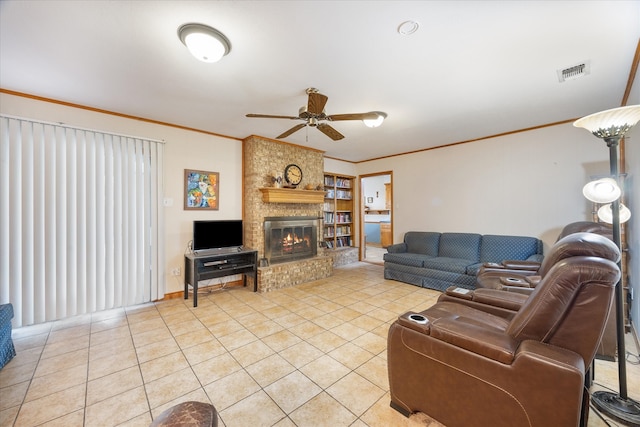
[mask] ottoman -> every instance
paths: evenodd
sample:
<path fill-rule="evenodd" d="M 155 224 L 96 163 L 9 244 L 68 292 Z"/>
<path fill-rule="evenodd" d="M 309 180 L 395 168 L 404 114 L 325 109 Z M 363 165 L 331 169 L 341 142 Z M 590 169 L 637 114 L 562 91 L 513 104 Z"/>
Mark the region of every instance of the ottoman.
<path fill-rule="evenodd" d="M 218 423 L 218 417 L 216 409 L 213 405 L 205 403 L 193 401 L 188 401 L 176 405 L 162 412 L 150 425 L 150 427 L 217 427 Z"/>

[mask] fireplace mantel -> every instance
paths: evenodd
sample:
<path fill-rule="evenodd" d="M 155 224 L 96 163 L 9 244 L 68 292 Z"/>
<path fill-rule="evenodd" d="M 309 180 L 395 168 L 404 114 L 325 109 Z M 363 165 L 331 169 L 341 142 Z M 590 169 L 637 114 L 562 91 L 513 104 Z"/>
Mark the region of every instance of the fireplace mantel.
<path fill-rule="evenodd" d="M 262 193 L 262 200 L 266 203 L 305 203 L 309 204 L 316 203 L 323 203 L 326 192 L 323 191 L 282 188 L 271 187 L 259 188 Z"/>

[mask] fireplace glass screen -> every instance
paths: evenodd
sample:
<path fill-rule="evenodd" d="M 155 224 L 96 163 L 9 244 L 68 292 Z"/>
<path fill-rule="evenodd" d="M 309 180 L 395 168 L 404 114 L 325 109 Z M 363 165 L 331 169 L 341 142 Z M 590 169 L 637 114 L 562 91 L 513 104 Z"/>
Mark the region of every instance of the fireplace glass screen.
<path fill-rule="evenodd" d="M 268 218 L 265 221 L 265 257 L 272 263 L 282 262 L 311 257 L 317 255 L 317 218 L 313 217 L 309 218 L 305 217 L 280 217 L 272 219 Z"/>

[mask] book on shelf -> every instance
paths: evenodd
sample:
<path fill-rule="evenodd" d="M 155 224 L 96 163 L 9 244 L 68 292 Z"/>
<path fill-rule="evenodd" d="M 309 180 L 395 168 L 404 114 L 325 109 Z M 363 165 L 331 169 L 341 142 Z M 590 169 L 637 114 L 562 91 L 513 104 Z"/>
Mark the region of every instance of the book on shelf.
<path fill-rule="evenodd" d="M 334 213 L 332 212 L 324 212 L 324 220 L 325 224 L 333 224 L 334 222 Z"/>
<path fill-rule="evenodd" d="M 351 223 L 351 213 L 349 212 L 337 212 L 335 217 L 338 223 Z"/>
<path fill-rule="evenodd" d="M 352 194 L 351 191 L 345 190 L 336 190 L 336 198 L 344 200 L 349 200 L 352 198 Z"/>
<path fill-rule="evenodd" d="M 337 178 L 336 181 L 336 186 L 339 187 L 347 188 L 351 188 L 351 180 L 349 179 L 341 178 Z"/>

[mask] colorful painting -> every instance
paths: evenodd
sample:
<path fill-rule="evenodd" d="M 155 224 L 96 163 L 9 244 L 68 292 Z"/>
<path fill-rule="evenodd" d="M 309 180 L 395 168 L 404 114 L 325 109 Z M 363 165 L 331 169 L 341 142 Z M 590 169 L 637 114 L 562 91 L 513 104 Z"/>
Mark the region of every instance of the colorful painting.
<path fill-rule="evenodd" d="M 218 210 L 219 206 L 219 173 L 215 172 L 198 171 L 194 170 L 185 170 L 185 191 L 184 210 Z"/>

